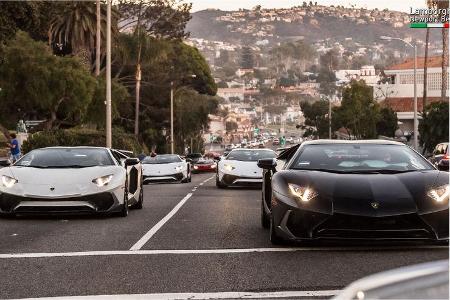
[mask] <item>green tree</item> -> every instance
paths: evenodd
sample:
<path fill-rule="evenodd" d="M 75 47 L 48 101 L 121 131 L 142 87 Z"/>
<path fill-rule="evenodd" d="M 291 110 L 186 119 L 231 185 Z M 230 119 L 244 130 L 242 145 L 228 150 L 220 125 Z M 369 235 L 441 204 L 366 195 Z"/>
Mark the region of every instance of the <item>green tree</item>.
<path fill-rule="evenodd" d="M 21 30 L 29 33 L 32 38 L 43 41 L 48 40 L 48 30 L 50 25 L 51 15 L 58 14 L 61 8 L 61 4 L 54 2 L 16 1 L 0 1 L 0 44 L 2 44 L 13 38 L 18 30 Z"/>
<path fill-rule="evenodd" d="M 95 66 L 95 45 L 97 22 L 96 5 L 95 1 L 72 1 L 64 4 L 61 12 L 54 17 L 50 23 L 49 34 L 49 41 L 54 45 L 61 45 L 70 53 L 77 56 L 87 65 L 93 70 Z M 101 37 L 103 41 L 106 40 L 106 5 L 101 5 Z M 117 25 L 119 16 L 115 8 L 112 12 L 112 32 L 114 36 L 118 34 Z"/>
<path fill-rule="evenodd" d="M 343 127 L 350 133 L 359 139 L 363 138 L 368 139 L 377 137 L 377 130 L 376 126 L 379 119 L 379 106 L 373 98 L 373 92 L 371 87 L 366 85 L 366 83 L 362 80 L 360 81 L 352 80 L 349 86 L 343 89 L 343 99 L 340 107 L 336 107 L 333 111 L 333 127 L 336 129 Z"/>
<path fill-rule="evenodd" d="M 396 114 L 392 109 L 385 107 L 386 108 L 381 108 L 379 111 L 379 116 L 377 124 L 376 123 L 377 134 L 389 137 L 394 137 L 395 135 L 395 131 L 397 130 L 398 126 L 398 119 Z"/>
<path fill-rule="evenodd" d="M 18 31 L 14 39 L 9 42 L 7 46 L 3 47 L 3 63 L 0 69 L 0 80 L 2 103 L 2 116 L 8 116 L 11 122 L 16 122 L 18 117 L 25 117 L 30 114 L 41 119 L 46 119 L 46 129 L 57 127 L 62 121 L 71 124 L 80 123 L 92 98 L 95 85 L 95 80 L 76 58 L 55 56 L 50 48 L 42 42 L 34 41 L 26 32 Z"/>
<path fill-rule="evenodd" d="M 85 115 L 82 121 L 95 125 L 97 129 L 101 129 L 105 127 L 105 121 L 106 117 L 105 110 L 105 106 L 104 102 L 106 98 L 106 81 L 103 76 L 98 78 L 96 84 L 91 103 L 90 103 Z M 121 84 L 119 83 L 117 79 L 113 79 L 111 89 L 112 101 L 112 120 L 113 122 L 117 121 L 120 117 L 119 106 L 123 105 L 129 96 L 128 90 Z"/>
<path fill-rule="evenodd" d="M 254 66 L 254 61 L 253 52 L 251 48 L 249 47 L 244 47 L 242 48 L 241 57 L 241 67 L 245 69 L 252 69 Z"/>
<path fill-rule="evenodd" d="M 437 144 L 443 142 L 448 141 L 449 133 L 449 106 L 447 102 L 437 102 L 429 105 L 425 108 L 422 114 L 422 119 L 419 123 L 419 140 L 420 144 L 423 148 L 424 153 L 427 152 L 431 152 Z"/>
<path fill-rule="evenodd" d="M 329 107 L 328 101 L 320 100 L 312 103 L 306 102 L 301 102 L 301 108 L 305 118 L 305 125 L 314 127 L 315 128 L 310 128 L 306 132 L 305 136 L 312 135 L 318 136 L 321 138 L 328 138 L 328 105 Z"/>

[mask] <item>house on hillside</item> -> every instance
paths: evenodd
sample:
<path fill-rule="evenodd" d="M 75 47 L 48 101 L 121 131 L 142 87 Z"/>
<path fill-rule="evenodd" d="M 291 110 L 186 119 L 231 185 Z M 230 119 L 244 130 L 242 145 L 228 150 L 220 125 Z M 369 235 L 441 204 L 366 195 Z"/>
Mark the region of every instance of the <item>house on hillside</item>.
<path fill-rule="evenodd" d="M 402 123 L 399 128 L 409 133 L 413 131 L 414 77 L 414 63 L 413 59 L 407 59 L 406 61 L 389 67 L 385 70 L 385 74 L 388 78 L 388 83 L 378 85 L 374 87 L 374 97 L 379 101 L 381 105 L 392 108 L 397 114 L 398 119 Z M 428 57 L 427 81 L 428 79 L 427 92 L 427 103 L 441 101 L 442 65 L 442 60 L 441 56 Z M 424 74 L 423 70 L 424 64 L 424 57 L 419 57 L 417 63 L 417 86 L 418 108 L 419 112 L 423 110 L 423 84 Z M 446 101 L 448 101 L 449 90 L 447 89 L 446 95 L 447 95 Z"/>

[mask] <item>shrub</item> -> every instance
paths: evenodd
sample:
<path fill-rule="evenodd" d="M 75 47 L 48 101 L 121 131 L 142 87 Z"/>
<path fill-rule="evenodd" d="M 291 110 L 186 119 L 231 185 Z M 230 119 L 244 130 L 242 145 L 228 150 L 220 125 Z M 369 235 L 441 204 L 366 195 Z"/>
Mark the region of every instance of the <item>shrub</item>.
<path fill-rule="evenodd" d="M 28 140 L 23 143 L 22 150 L 24 154 L 34 149 L 53 146 L 97 146 L 101 147 L 105 146 L 106 137 L 105 132 L 87 129 L 68 129 L 64 130 L 60 129 L 59 130 L 43 131 L 35 133 L 29 136 Z M 113 148 L 124 150 L 133 151 L 133 153 L 137 154 L 148 151 L 145 146 L 140 144 L 134 135 L 126 133 L 119 129 L 114 129 L 112 141 L 113 143 Z"/>

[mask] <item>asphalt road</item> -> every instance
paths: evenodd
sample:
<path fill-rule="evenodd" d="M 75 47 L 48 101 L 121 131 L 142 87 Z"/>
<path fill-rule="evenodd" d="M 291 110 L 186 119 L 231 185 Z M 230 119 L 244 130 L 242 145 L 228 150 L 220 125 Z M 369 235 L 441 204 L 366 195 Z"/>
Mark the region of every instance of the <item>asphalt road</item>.
<path fill-rule="evenodd" d="M 273 248 L 268 239 L 268 232 L 260 227 L 260 191 L 256 189 L 216 189 L 213 174 L 194 174 L 192 184 L 162 184 L 145 186 L 144 210 L 132 210 L 127 218 L 113 217 L 27 217 L 0 219 L 0 275 L 1 279 L 0 298 L 50 297 L 59 296 L 94 295 L 151 294 L 159 299 L 168 293 L 216 293 L 223 298 L 227 292 L 264 293 L 280 292 L 282 296 L 289 291 L 305 292 L 306 298 L 316 297 L 323 298 L 332 291 L 339 290 L 354 280 L 373 273 L 401 266 L 440 259 L 448 259 L 448 247 L 433 246 L 397 245 L 390 244 L 366 246 L 325 244 L 308 246 L 292 245 L 282 248 Z M 242 294 L 230 294 L 231 298 Z"/>

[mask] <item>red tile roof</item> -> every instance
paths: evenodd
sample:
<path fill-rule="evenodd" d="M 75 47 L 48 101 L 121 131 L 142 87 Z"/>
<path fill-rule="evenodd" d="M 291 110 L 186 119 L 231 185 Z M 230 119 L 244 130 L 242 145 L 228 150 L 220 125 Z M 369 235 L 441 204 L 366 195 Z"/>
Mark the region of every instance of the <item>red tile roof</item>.
<path fill-rule="evenodd" d="M 398 70 L 413 69 L 414 67 L 414 59 L 412 58 L 408 58 L 408 59 L 401 63 L 387 67 L 386 70 Z M 428 57 L 427 62 L 428 60 L 428 67 L 431 68 L 438 68 L 442 66 L 442 57 L 440 56 L 435 56 L 431 57 Z M 418 57 L 417 60 L 417 68 L 419 69 L 423 69 L 424 67 L 425 58 L 423 57 Z"/>
<path fill-rule="evenodd" d="M 389 97 L 379 103 L 383 107 L 389 107 L 395 111 L 396 112 L 412 112 L 414 109 L 414 98 L 412 97 Z M 428 104 L 441 101 L 441 97 L 427 97 L 427 104 Z M 422 111 L 423 109 L 423 101 L 422 97 L 418 97 L 418 111 Z M 448 103 L 448 98 L 447 101 Z"/>

